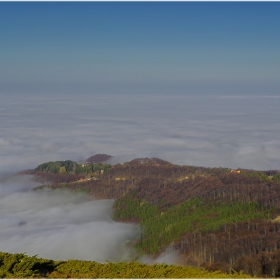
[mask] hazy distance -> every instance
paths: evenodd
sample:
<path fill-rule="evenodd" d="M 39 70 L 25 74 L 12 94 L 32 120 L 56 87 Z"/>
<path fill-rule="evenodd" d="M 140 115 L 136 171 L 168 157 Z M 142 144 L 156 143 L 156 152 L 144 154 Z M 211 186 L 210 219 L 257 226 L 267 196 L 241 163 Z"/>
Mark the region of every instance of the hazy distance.
<path fill-rule="evenodd" d="M 1 119 L 0 128 L 1 132 L 0 139 L 0 169 L 4 171 L 18 171 L 25 168 L 33 168 L 42 162 L 67 159 L 82 161 L 96 153 L 105 153 L 115 157 L 115 162 L 122 162 L 131 160 L 138 157 L 157 157 L 170 161 L 175 164 L 181 164 L 212 167 L 247 168 L 266 170 L 280 168 L 280 145 L 278 140 L 280 135 L 279 112 L 280 98 L 277 94 L 273 96 L 261 95 L 197 95 L 193 94 L 177 95 L 170 95 L 86 94 L 69 95 L 65 94 L 55 95 L 17 94 L 12 95 L 1 95 L 0 112 Z"/>

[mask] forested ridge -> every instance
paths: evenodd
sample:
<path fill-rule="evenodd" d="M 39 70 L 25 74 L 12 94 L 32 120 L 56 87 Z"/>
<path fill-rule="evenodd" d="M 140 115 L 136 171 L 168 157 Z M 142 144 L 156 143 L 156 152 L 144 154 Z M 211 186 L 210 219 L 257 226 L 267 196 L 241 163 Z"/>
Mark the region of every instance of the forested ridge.
<path fill-rule="evenodd" d="M 118 221 L 137 223 L 141 228 L 141 236 L 130 244 L 141 252 L 157 256 L 168 246 L 180 254 L 181 265 L 188 265 L 206 268 L 213 271 L 218 270 L 228 273 L 235 271 L 242 271 L 253 276 L 264 277 L 280 277 L 280 224 L 276 221 L 280 211 L 280 172 L 276 170 L 262 171 L 239 169 L 240 173 L 232 171 L 228 168 L 212 168 L 189 166 L 181 166 L 156 158 L 141 158 L 123 164 L 109 165 L 105 163 L 94 164 L 90 163 L 80 167 L 78 163 L 69 164 L 61 172 L 62 162 L 56 168 L 56 174 L 50 168 L 49 163 L 41 165 L 35 169 L 25 173 L 31 173 L 49 183 L 35 189 L 48 187 L 52 189 L 63 188 L 73 191 L 83 191 L 97 199 L 115 198 L 113 218 Z M 79 168 L 84 168 L 82 172 L 78 173 Z"/>

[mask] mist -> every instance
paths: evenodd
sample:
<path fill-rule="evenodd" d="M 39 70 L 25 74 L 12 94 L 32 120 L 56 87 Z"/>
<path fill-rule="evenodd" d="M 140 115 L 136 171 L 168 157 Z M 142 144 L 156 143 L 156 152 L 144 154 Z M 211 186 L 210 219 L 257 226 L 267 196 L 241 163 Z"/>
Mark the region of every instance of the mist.
<path fill-rule="evenodd" d="M 1 178 L 0 189 L 1 193 L 0 204 L 0 245 L 1 251 L 13 253 L 25 252 L 29 255 L 38 255 L 39 257 L 58 260 L 76 259 L 85 260 L 92 260 L 100 262 L 109 261 L 122 261 L 129 260 L 131 256 L 128 248 L 125 243 L 136 237 L 139 233 L 138 227 L 132 225 L 114 222 L 111 217 L 113 200 L 106 200 L 94 201 L 82 194 L 72 194 L 68 192 L 44 190 L 34 191 L 28 191 L 26 186 L 33 187 L 37 184 L 32 180 L 32 176 L 20 175 L 9 175 Z"/>
<path fill-rule="evenodd" d="M 136 261 L 150 264 L 157 263 L 178 264 L 178 254 L 169 248 L 157 257 L 143 255 L 139 258 L 137 253 L 128 243 L 139 236 L 140 230 L 137 226 L 125 223 L 119 223 L 112 220 L 112 208 L 114 200 L 94 200 L 85 194 L 79 193 L 74 194 L 66 191 L 45 189 L 37 190 L 31 190 L 38 184 L 31 175 L 0 174 L 0 251 L 12 253 L 26 253 L 31 256 L 36 255 L 41 258 L 57 260 L 67 260 L 71 259 L 95 261 L 102 263 L 107 262 Z"/>
<path fill-rule="evenodd" d="M 29 191 L 39 184 L 30 176 L 17 175 L 18 171 L 35 167 L 43 162 L 68 159 L 83 162 L 90 156 L 99 153 L 105 153 L 113 156 L 111 163 L 124 162 L 139 157 L 158 157 L 175 164 L 214 167 L 244 168 L 261 170 L 280 169 L 280 112 L 280 98 L 276 95 L 197 95 L 193 94 L 179 95 L 154 94 L 150 95 L 106 94 L 71 94 L 50 95 L 20 94 L 8 95 L 0 94 L 0 225 L 0 250 L 12 253 L 24 252 L 44 258 L 65 260 L 70 259 L 92 260 L 100 262 L 132 260 L 135 255 L 126 245 L 129 240 L 136 238 L 139 233 L 138 226 L 114 222 L 112 218 L 112 210 L 113 200 L 92 200 L 83 195 L 47 190 Z M 167 250 L 156 260 L 148 256 L 143 256 L 139 261 L 151 263 L 156 262 L 176 263 L 176 253 Z"/>

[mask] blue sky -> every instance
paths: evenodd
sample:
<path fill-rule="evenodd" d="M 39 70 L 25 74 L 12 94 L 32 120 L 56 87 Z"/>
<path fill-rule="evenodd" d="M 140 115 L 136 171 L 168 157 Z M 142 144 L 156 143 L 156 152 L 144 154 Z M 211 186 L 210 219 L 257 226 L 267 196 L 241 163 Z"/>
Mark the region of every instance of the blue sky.
<path fill-rule="evenodd" d="M 27 92 L 42 93 L 59 92 L 118 93 L 205 93 L 279 94 L 280 57 L 279 53 L 280 45 L 280 2 L 116 2 L 0 2 L 0 9 L 0 63 L 0 93 Z"/>

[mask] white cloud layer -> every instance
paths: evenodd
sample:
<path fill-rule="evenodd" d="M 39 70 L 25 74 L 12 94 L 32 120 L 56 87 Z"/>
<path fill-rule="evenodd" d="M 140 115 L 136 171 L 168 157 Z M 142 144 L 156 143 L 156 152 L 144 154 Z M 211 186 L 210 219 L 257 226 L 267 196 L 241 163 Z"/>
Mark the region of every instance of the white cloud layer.
<path fill-rule="evenodd" d="M 48 161 L 70 159 L 81 161 L 96 153 L 106 153 L 114 156 L 121 161 L 126 161 L 141 156 L 156 156 L 170 161 L 177 164 L 185 164 L 218 167 L 222 166 L 231 168 L 280 169 L 280 146 L 279 142 L 280 134 L 279 112 L 280 100 L 279 96 L 203 96 L 187 95 L 183 96 L 149 95 L 101 95 L 79 94 L 70 96 L 64 95 L 59 96 L 53 95 L 40 96 L 19 94 L 11 96 L 0 95 L 1 100 L 0 107 L 1 118 L 0 127 L 0 170 L 7 171 L 36 167 L 40 163 Z"/>

